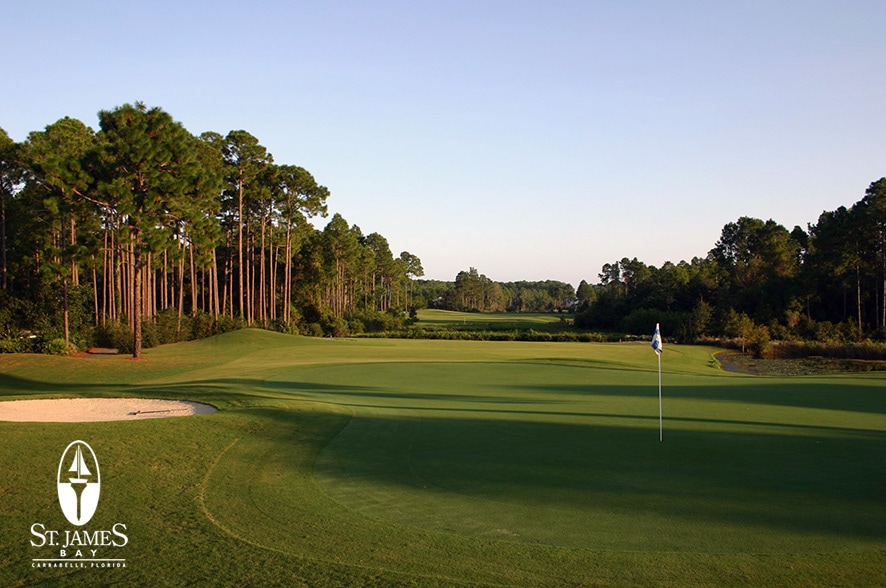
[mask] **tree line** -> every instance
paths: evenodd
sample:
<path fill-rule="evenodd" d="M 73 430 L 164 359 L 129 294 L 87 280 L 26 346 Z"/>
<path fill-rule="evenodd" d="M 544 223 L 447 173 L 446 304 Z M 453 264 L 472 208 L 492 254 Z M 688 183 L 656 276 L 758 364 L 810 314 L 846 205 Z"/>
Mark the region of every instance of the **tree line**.
<path fill-rule="evenodd" d="M 686 342 L 710 336 L 732 336 L 759 348 L 773 339 L 798 339 L 847 342 L 886 338 L 886 177 L 871 183 L 862 199 L 851 206 L 823 212 L 815 223 L 789 231 L 775 221 L 744 217 L 723 227 L 720 238 L 706 256 L 675 264 L 668 261 L 659 268 L 628 258 L 604 265 L 595 285 L 582 281 L 577 290 L 579 305 L 574 324 L 582 328 L 649 334 L 649 325 L 661 321 L 663 331 Z"/>
<path fill-rule="evenodd" d="M 459 272 L 454 282 L 418 281 L 415 288 L 421 305 L 452 310 L 484 312 L 574 312 L 574 325 L 581 330 L 626 335 L 649 336 L 651 326 L 658 322 L 669 337 L 686 342 L 715 338 L 733 338 L 759 354 L 772 340 L 846 343 L 886 339 L 886 177 L 871 183 L 860 202 L 822 213 L 816 222 L 789 230 L 774 221 L 743 217 L 722 227 L 720 238 L 706 256 L 655 267 L 633 257 L 604 264 L 594 284 L 582 279 L 577 288 L 558 281 L 504 283 L 494 281 L 474 268 Z"/>
<path fill-rule="evenodd" d="M 98 132 L 68 116 L 16 143 L 0 128 L 0 350 L 24 350 L 32 337 L 54 352 L 109 341 L 139 356 L 144 345 L 198 337 L 246 325 L 319 335 L 338 335 L 402 322 L 413 292 L 409 284 L 423 273 L 420 259 L 406 251 L 394 258 L 386 239 L 378 233 L 365 234 L 336 213 L 323 229 L 316 229 L 308 219 L 326 216 L 329 191 L 302 167 L 276 163 L 265 147 L 246 130 L 192 134 L 162 109 L 137 103 L 98 112 Z"/>
<path fill-rule="evenodd" d="M 603 266 L 594 284 L 584 280 L 576 287 L 557 281 L 496 282 L 472 267 L 449 282 L 424 280 L 420 258 L 406 251 L 395 257 L 383 235 L 363 232 L 336 213 L 321 230 L 310 219 L 327 216 L 328 191 L 305 168 L 277 163 L 255 137 L 243 130 L 194 136 L 162 109 L 137 103 L 98 113 L 98 131 L 68 116 L 16 143 L 0 128 L 0 352 L 39 348 L 59 352 L 94 344 L 111 344 L 139 355 L 143 345 L 194 338 L 248 325 L 302 334 L 340 336 L 359 332 L 403 329 L 415 308 L 434 307 L 463 311 L 572 312 L 578 329 L 648 335 L 650 324 L 661 323 L 664 334 L 685 341 L 731 336 L 758 348 L 773 338 L 854 341 L 886 337 L 886 177 L 873 182 L 855 205 L 823 212 L 815 223 L 789 231 L 774 221 L 743 217 L 723 227 L 719 240 L 706 256 L 655 267 L 628 257 Z"/>
<path fill-rule="evenodd" d="M 523 312 L 533 313 L 556 312 L 567 312 L 573 310 L 575 299 L 575 289 L 570 284 L 554 280 L 534 281 L 497 282 L 480 273 L 476 268 L 471 267 L 466 271 L 460 271 L 453 282 L 430 280 L 418 280 L 415 286 L 417 300 L 422 307 L 468 312 Z"/>

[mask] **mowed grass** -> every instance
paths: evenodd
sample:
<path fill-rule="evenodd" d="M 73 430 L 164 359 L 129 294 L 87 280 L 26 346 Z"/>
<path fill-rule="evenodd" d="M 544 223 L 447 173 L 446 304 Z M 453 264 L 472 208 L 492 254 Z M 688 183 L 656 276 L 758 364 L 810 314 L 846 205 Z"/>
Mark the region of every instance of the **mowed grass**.
<path fill-rule="evenodd" d="M 762 378 L 722 373 L 708 348 L 668 346 L 664 358 L 664 443 L 659 443 L 656 359 L 648 345 L 307 339 L 249 330 L 207 340 L 152 349 L 143 363 L 120 357 L 82 359 L 0 355 L 0 396 L 10 399 L 61 396 L 139 396 L 198 400 L 219 406 L 220 412 L 206 416 L 119 423 L 45 424 L 0 423 L 0 585 L 127 583 L 145 585 L 623 585 L 882 585 L 886 579 L 886 378 L 883 374 L 793 378 Z M 62 449 L 75 438 L 91 443 L 102 465 L 102 498 L 91 528 L 128 523 L 127 570 L 35 570 L 31 558 L 57 556 L 30 545 L 33 522 L 66 528 L 55 494 L 55 475 Z"/>
<path fill-rule="evenodd" d="M 546 313 L 514 313 L 508 312 L 478 313 L 431 309 L 422 309 L 417 312 L 417 327 L 433 326 L 498 330 L 515 329 L 543 329 L 565 325 L 571 326 L 573 315 Z"/>

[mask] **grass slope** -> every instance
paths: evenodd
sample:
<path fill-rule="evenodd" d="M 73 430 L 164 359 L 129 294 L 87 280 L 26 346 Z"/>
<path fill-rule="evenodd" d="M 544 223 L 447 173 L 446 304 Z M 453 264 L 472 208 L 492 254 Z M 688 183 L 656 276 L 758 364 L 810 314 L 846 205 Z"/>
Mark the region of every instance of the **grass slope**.
<path fill-rule="evenodd" d="M 0 398 L 127 395 L 199 400 L 217 405 L 221 412 L 199 417 L 119 423 L 43 424 L 0 423 L 0 585 L 91 585 L 97 583 L 247 585 L 794 585 L 881 585 L 886 577 L 886 511 L 882 497 L 886 467 L 886 400 L 883 374 L 793 378 L 748 377 L 719 372 L 708 348 L 670 346 L 664 357 L 665 442 L 659 444 L 656 360 L 648 345 L 304 339 L 249 329 L 202 341 L 152 349 L 143 363 L 116 356 L 84 359 L 34 356 L 0 356 Z M 75 438 L 89 441 L 102 462 L 103 495 L 92 527 L 105 528 L 118 521 L 127 522 L 130 540 L 126 570 L 34 570 L 30 558 L 55 556 L 30 545 L 32 522 L 65 527 L 55 496 L 55 472 L 62 449 Z"/>

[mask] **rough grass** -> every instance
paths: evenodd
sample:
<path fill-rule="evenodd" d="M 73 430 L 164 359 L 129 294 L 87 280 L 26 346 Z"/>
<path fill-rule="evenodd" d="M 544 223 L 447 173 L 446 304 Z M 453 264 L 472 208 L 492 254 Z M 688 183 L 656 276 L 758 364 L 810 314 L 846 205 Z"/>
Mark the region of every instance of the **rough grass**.
<path fill-rule="evenodd" d="M 886 467 L 886 400 L 883 374 L 806 377 L 755 377 L 722 373 L 708 348 L 669 346 L 664 356 L 665 443 L 658 443 L 657 365 L 649 345 L 307 339 L 251 330 L 149 350 L 147 362 L 115 357 L 81 359 L 33 356 L 0 356 L 0 397 L 136 395 L 210 402 L 223 410 L 208 416 L 120 423 L 46 424 L 0 423 L 0 585 L 125 583 L 139 585 L 640 585 L 881 585 L 886 577 L 886 514 L 882 497 Z M 37 520 L 63 528 L 54 485 L 58 456 L 76 437 L 89 441 L 103 465 L 104 488 L 94 525 L 129 524 L 128 569 L 113 571 L 32 570 L 29 526 Z"/>
<path fill-rule="evenodd" d="M 753 358 L 747 355 L 725 352 L 717 354 L 718 358 L 732 364 L 737 371 L 759 375 L 789 376 L 802 375 L 822 375 L 851 372 L 865 372 L 886 371 L 886 361 L 876 360 L 844 359 L 818 356 L 794 358 Z"/>

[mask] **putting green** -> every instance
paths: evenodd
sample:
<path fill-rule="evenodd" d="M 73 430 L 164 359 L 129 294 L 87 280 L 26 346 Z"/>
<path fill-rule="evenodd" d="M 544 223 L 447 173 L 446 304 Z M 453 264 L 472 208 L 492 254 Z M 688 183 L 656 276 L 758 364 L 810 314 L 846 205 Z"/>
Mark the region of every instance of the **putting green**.
<path fill-rule="evenodd" d="M 345 365 L 299 369 L 274 377 L 272 385 L 312 399 L 352 408 L 355 416 L 322 453 L 314 468 L 317 482 L 332 499 L 367 516 L 430 530 L 560 546 L 628 550 L 717 552 L 756 552 L 856 550 L 878 545 L 886 522 L 881 504 L 883 415 L 859 409 L 864 389 L 835 400 L 835 385 L 823 379 L 748 386 L 748 380 L 723 376 L 668 375 L 665 390 L 665 443 L 658 440 L 657 374 L 532 362 L 502 363 L 401 363 Z"/>

